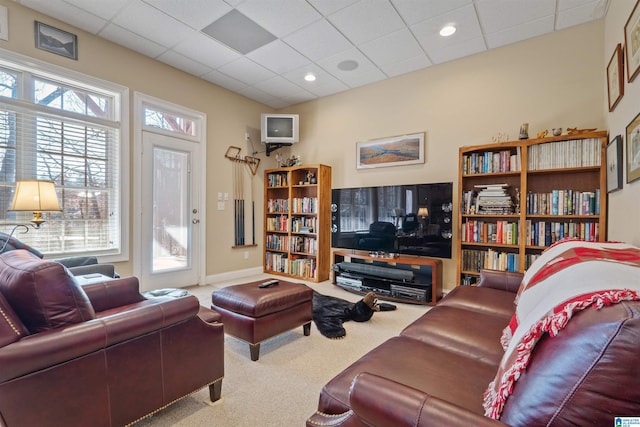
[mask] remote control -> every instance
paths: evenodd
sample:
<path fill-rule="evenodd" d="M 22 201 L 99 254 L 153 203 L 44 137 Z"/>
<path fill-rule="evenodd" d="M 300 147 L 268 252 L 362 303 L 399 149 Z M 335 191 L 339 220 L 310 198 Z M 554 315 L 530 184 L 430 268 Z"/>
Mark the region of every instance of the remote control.
<path fill-rule="evenodd" d="M 279 284 L 279 281 L 276 279 L 272 279 L 274 280 L 269 280 L 264 282 L 257 286 L 260 288 L 265 288 L 277 285 Z"/>

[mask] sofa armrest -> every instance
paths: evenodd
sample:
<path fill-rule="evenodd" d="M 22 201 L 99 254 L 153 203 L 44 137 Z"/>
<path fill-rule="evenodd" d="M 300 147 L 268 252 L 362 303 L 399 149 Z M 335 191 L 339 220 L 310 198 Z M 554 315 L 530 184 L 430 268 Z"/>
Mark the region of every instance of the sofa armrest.
<path fill-rule="evenodd" d="M 432 426 L 464 426 L 486 427 L 506 426 L 500 422 L 469 411 L 452 403 L 437 398 L 418 390 L 385 378 L 369 373 L 361 373 L 353 381 L 350 393 L 350 404 L 355 415 L 369 425 L 396 427 L 405 426 L 417 426 L 421 427 Z"/>
<path fill-rule="evenodd" d="M 72 267 L 68 267 L 68 270 L 75 276 L 79 276 L 93 274 L 100 274 L 106 276 L 110 278 L 114 278 L 118 277 L 115 271 L 115 266 L 112 264 L 96 264 L 92 265 L 85 265 Z"/>
<path fill-rule="evenodd" d="M 0 348 L 0 383 L 102 350 L 114 345 L 142 336 L 197 317 L 200 305 L 195 296 L 181 298 L 162 298 L 147 300 L 128 306 L 123 307 L 118 311 L 103 317 L 80 323 L 27 336 L 18 341 Z"/>
<path fill-rule="evenodd" d="M 480 279 L 478 285 L 476 286 L 496 289 L 510 292 L 517 293 L 524 274 L 519 272 L 513 272 L 494 270 L 484 269 L 480 271 Z"/>
<path fill-rule="evenodd" d="M 87 295 L 96 313 L 114 308 L 131 304 L 145 300 L 139 291 L 139 284 L 138 279 L 134 276 L 125 278 L 105 281 L 100 283 L 87 284 L 81 287 Z"/>

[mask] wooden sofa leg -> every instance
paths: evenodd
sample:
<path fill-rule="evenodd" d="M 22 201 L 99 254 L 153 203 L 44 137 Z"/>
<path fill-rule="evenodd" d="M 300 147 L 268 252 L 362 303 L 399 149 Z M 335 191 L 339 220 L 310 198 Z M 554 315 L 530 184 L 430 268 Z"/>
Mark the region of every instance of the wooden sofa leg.
<path fill-rule="evenodd" d="M 305 336 L 309 336 L 310 335 L 311 327 L 311 322 L 310 322 L 303 325 L 303 332 Z"/>
<path fill-rule="evenodd" d="M 257 361 L 259 358 L 260 347 L 260 343 L 256 344 L 249 344 L 250 348 L 250 352 L 251 360 L 253 361 Z"/>
<path fill-rule="evenodd" d="M 220 399 L 221 395 L 222 379 L 220 379 L 215 382 L 214 383 L 209 385 L 209 389 L 210 401 L 214 402 Z"/>

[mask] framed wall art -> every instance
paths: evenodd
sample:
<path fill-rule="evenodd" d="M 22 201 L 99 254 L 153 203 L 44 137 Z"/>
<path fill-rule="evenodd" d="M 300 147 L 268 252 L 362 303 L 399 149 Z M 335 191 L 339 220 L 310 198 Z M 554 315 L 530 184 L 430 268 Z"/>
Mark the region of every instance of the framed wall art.
<path fill-rule="evenodd" d="M 639 178 L 640 178 L 640 113 L 626 126 L 627 164 L 627 183 L 629 183 Z"/>
<path fill-rule="evenodd" d="M 56 28 L 40 22 L 35 21 L 35 44 L 36 48 L 44 50 L 76 60 L 78 59 L 77 35 L 73 34 Z"/>
<path fill-rule="evenodd" d="M 425 159 L 424 154 L 424 133 L 411 134 L 367 141 L 357 143 L 357 169 L 405 165 L 424 163 Z"/>
<path fill-rule="evenodd" d="M 609 111 L 612 112 L 624 94 L 624 83 L 623 52 L 622 45 L 618 43 L 615 49 L 612 57 L 607 67 L 607 85 L 608 93 Z"/>
<path fill-rule="evenodd" d="M 610 193 L 622 189 L 623 185 L 622 168 L 623 161 L 622 140 L 622 136 L 618 135 L 607 145 L 606 160 L 607 158 L 607 192 Z"/>
<path fill-rule="evenodd" d="M 635 5 L 626 23 L 624 28 L 627 76 L 628 82 L 632 82 L 640 71 L 640 0 L 638 0 Z"/>

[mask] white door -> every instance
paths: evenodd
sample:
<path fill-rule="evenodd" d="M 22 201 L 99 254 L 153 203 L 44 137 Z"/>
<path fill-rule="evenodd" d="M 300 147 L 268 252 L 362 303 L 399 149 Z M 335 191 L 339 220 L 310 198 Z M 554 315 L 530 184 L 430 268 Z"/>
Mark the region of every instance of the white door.
<path fill-rule="evenodd" d="M 151 132 L 142 131 L 142 160 L 140 241 L 141 281 L 146 289 L 173 288 L 199 284 L 199 264 L 201 257 L 199 235 L 200 213 L 199 202 L 200 169 L 199 171 L 200 148 L 197 142 Z"/>

